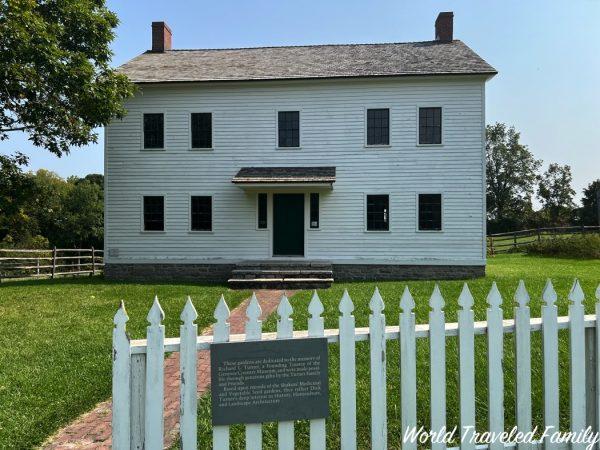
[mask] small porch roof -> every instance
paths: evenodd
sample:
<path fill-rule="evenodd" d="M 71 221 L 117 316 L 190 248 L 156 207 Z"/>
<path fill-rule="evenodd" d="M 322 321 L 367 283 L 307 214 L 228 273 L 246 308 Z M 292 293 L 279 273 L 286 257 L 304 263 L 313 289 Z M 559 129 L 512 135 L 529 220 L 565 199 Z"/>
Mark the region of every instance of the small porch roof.
<path fill-rule="evenodd" d="M 324 167 L 247 167 L 240 169 L 238 173 L 233 177 L 232 182 L 237 185 L 243 188 L 262 188 L 269 187 L 280 188 L 325 187 L 331 189 L 333 184 L 336 180 L 336 167 Z"/>

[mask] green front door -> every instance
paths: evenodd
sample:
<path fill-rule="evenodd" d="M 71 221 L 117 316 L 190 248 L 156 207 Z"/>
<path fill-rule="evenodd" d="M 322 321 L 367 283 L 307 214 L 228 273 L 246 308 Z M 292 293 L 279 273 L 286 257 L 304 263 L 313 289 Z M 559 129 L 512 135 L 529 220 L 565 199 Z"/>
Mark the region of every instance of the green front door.
<path fill-rule="evenodd" d="M 304 194 L 273 194 L 273 256 L 304 256 Z"/>

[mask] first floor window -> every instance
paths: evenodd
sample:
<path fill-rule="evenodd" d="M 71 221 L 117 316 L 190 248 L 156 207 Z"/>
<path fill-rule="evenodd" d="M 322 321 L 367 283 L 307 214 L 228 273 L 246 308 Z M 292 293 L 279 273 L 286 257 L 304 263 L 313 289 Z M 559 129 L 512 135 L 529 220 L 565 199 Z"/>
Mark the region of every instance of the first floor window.
<path fill-rule="evenodd" d="M 278 147 L 300 147 L 300 115 L 299 111 L 278 111 Z"/>
<path fill-rule="evenodd" d="M 191 147 L 197 149 L 208 149 L 212 148 L 212 113 L 191 113 Z"/>
<path fill-rule="evenodd" d="M 319 228 L 319 193 L 310 193 L 310 228 L 316 229 Z"/>
<path fill-rule="evenodd" d="M 367 109 L 367 145 L 371 146 L 384 145 L 389 145 L 389 109 Z"/>
<path fill-rule="evenodd" d="M 442 144 L 442 107 L 425 107 L 423 108 L 419 108 L 419 144 Z"/>
<path fill-rule="evenodd" d="M 258 223 L 257 225 L 259 229 L 267 229 L 267 193 L 258 193 Z"/>
<path fill-rule="evenodd" d="M 367 231 L 389 231 L 389 195 L 367 195 Z"/>
<path fill-rule="evenodd" d="M 164 231 L 164 196 L 143 196 L 143 226 L 144 231 Z"/>
<path fill-rule="evenodd" d="M 143 114 L 143 131 L 144 149 L 164 149 L 164 114 L 160 113 L 149 113 L 147 114 Z"/>
<path fill-rule="evenodd" d="M 212 196 L 191 196 L 191 231 L 212 231 Z"/>
<path fill-rule="evenodd" d="M 428 231 L 438 231 L 442 229 L 442 198 L 441 194 L 419 194 L 418 222 L 418 226 L 419 230 Z"/>

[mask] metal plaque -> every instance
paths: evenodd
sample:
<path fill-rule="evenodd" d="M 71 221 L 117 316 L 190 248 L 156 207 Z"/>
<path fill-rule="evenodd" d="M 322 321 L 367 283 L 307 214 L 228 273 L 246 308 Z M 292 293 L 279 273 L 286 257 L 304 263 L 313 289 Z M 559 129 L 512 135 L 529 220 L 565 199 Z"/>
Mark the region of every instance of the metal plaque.
<path fill-rule="evenodd" d="M 231 343 L 211 344 L 211 375 L 212 421 L 213 425 L 227 425 L 241 423 L 255 423 L 323 418 L 327 417 L 329 412 L 328 385 L 328 346 L 326 338 L 307 338 Z"/>

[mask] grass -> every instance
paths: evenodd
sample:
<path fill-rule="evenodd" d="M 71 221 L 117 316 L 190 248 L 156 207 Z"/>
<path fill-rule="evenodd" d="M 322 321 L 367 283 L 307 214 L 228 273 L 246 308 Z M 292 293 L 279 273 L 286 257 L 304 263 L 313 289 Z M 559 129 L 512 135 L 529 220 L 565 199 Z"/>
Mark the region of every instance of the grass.
<path fill-rule="evenodd" d="M 497 256 L 488 260 L 487 277 L 468 282 L 475 301 L 474 310 L 475 320 L 485 320 L 487 306 L 485 300 L 492 281 L 496 281 L 504 299 L 504 317 L 512 317 L 514 304 L 512 298 L 520 278 L 525 281 L 531 297 L 531 317 L 540 317 L 541 293 L 547 277 L 551 278 L 559 296 L 558 307 L 560 316 L 568 314 L 568 302 L 566 298 L 575 277 L 579 278 L 586 295 L 586 313 L 593 313 L 594 291 L 600 280 L 600 260 L 578 260 L 541 258 L 515 254 Z M 409 285 L 416 302 L 415 314 L 417 323 L 427 323 L 429 310 L 428 302 L 434 283 L 429 281 L 414 282 L 338 283 L 328 290 L 318 291 L 325 308 L 325 324 L 327 328 L 337 328 L 338 314 L 337 306 L 345 287 L 355 303 L 356 326 L 368 326 L 368 302 L 377 284 L 386 303 L 385 315 L 389 325 L 398 324 L 399 300 L 404 286 Z M 368 344 L 360 342 L 357 346 L 357 370 L 358 436 L 359 448 L 370 448 L 370 393 Z M 388 398 L 388 444 L 391 449 L 400 448 L 399 359 L 397 342 L 388 342 L 387 352 Z M 330 345 L 330 416 L 327 421 L 327 448 L 339 448 L 339 366 L 337 346 Z M 485 336 L 476 337 L 476 392 L 477 426 L 480 431 L 487 428 L 487 369 Z M 429 357 L 428 340 L 419 340 L 417 345 L 418 397 L 418 424 L 428 429 L 429 417 Z M 455 337 L 447 340 L 447 419 L 450 428 L 459 422 L 458 396 L 458 351 Z M 507 430 L 515 424 L 514 341 L 511 334 L 505 337 L 505 416 Z M 533 425 L 541 425 L 543 421 L 541 345 L 538 332 L 532 335 Z M 560 363 L 561 427 L 568 427 L 569 414 L 568 399 L 568 334 L 560 332 Z M 446 318 L 449 323 L 457 320 L 457 300 L 462 284 L 460 280 L 439 283 L 446 302 Z M 201 448 L 208 448 L 212 440 L 210 422 L 210 399 L 207 395 L 199 402 L 199 440 Z M 307 307 L 312 293 L 303 291 L 292 299 L 294 325 L 296 329 L 306 329 L 308 316 Z M 264 448 L 277 448 L 277 424 L 266 424 L 263 428 Z M 296 448 L 308 448 L 308 423 L 298 422 L 296 428 Z M 243 426 L 233 426 L 231 440 L 232 448 L 244 448 Z M 271 316 L 265 324 L 265 330 L 275 331 L 277 317 Z"/>
<path fill-rule="evenodd" d="M 194 284 L 150 284 L 110 282 L 99 277 L 89 278 L 25 281 L 3 281 L 0 285 L 0 389 L 0 448 L 31 448 L 40 444 L 57 430 L 111 395 L 111 348 L 112 318 L 118 306 L 119 300 L 124 299 L 129 316 L 128 331 L 132 338 L 144 337 L 146 324 L 145 318 L 154 296 L 158 295 L 166 316 L 165 324 L 167 336 L 179 335 L 179 316 L 187 295 L 191 295 L 199 315 L 197 323 L 201 329 L 212 322 L 212 313 L 220 295 L 228 289 L 219 285 L 206 286 Z M 229 306 L 234 308 L 249 292 L 231 291 L 226 293 Z"/>

